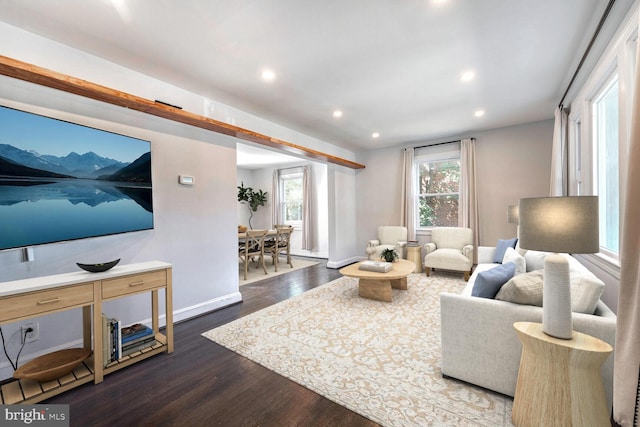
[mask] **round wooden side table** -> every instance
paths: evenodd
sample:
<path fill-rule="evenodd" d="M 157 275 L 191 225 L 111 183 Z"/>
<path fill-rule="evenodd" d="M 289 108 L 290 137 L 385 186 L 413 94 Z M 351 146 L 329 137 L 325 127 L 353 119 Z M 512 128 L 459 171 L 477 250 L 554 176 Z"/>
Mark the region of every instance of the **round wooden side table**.
<path fill-rule="evenodd" d="M 421 246 L 406 246 L 407 254 L 407 260 L 411 261 L 415 264 L 415 268 L 414 273 L 422 273 Z"/>
<path fill-rule="evenodd" d="M 513 325 L 523 346 L 513 406 L 512 419 L 515 426 L 602 426 L 610 424 L 609 415 L 600 368 L 613 349 L 608 343 L 585 334 L 574 331 L 572 339 L 566 340 L 552 337 L 542 332 L 542 324 L 529 322 L 517 322 Z"/>

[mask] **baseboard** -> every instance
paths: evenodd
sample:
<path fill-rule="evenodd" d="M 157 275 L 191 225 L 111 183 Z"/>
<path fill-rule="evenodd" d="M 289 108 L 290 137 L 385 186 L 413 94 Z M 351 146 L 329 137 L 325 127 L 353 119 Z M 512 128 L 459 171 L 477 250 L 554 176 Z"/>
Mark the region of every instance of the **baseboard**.
<path fill-rule="evenodd" d="M 315 258 L 328 259 L 328 253 L 324 252 L 317 252 L 305 250 L 295 250 L 297 251 L 292 250 L 290 255 L 297 256 L 308 257 Z"/>
<path fill-rule="evenodd" d="M 174 323 L 192 318 L 212 311 L 217 310 L 242 301 L 242 296 L 240 291 L 229 294 L 188 307 L 177 310 L 174 311 Z"/>
<path fill-rule="evenodd" d="M 337 261 L 333 261 L 329 260 L 327 263 L 327 268 L 330 268 L 337 269 L 350 264 L 364 260 L 367 257 L 359 256 L 355 256 L 357 257 L 352 257 L 345 259 Z"/>

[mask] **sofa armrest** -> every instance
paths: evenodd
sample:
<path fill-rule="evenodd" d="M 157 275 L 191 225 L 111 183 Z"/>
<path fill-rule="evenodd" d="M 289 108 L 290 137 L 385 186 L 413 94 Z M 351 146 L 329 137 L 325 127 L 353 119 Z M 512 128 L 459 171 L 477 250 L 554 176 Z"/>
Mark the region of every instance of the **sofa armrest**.
<path fill-rule="evenodd" d="M 483 298 L 471 297 L 448 293 L 440 293 L 441 322 L 441 339 L 442 351 L 441 368 L 443 374 L 514 397 L 522 346 L 512 325 L 517 321 L 542 322 L 542 312 L 540 307 L 518 305 L 511 303 Z"/>
<path fill-rule="evenodd" d="M 493 263 L 493 258 L 495 253 L 496 247 L 478 246 L 478 264 L 487 263 Z"/>
<path fill-rule="evenodd" d="M 474 246 L 472 245 L 466 245 L 462 248 L 462 252 L 464 256 L 473 262 L 473 256 Z"/>
<path fill-rule="evenodd" d="M 431 242 L 424 244 L 424 248 L 427 255 L 428 254 L 436 250 L 436 244 Z"/>

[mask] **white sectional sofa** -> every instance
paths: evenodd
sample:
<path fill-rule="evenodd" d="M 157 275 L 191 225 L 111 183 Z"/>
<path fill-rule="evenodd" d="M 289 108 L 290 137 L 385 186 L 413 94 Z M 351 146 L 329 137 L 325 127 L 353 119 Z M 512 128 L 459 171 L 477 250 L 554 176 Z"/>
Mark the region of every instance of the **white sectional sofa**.
<path fill-rule="evenodd" d="M 512 325 L 518 321 L 542 322 L 542 308 L 538 306 L 512 303 L 507 301 L 470 296 L 479 273 L 497 266 L 493 261 L 495 247 L 478 247 L 478 265 L 461 294 L 440 293 L 442 358 L 441 369 L 444 376 L 455 378 L 514 397 L 522 346 Z M 615 346 L 616 316 L 602 301 L 597 298 L 597 305 L 593 314 L 573 312 L 573 329 L 600 339 Z M 611 354 L 601 368 L 602 375 L 609 408 L 611 408 L 613 381 L 613 354 Z M 529 251 L 524 254 L 527 272 L 542 268 L 544 253 Z M 569 259 L 572 277 L 583 274 L 590 279 L 599 280 L 574 258 L 566 254 Z"/>

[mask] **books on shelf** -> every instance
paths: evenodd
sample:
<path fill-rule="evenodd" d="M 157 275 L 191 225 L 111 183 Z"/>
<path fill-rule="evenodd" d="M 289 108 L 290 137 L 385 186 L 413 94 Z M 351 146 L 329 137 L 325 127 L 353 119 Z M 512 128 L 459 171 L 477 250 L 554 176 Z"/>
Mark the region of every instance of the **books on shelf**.
<path fill-rule="evenodd" d="M 392 268 L 392 263 L 388 262 L 378 261 L 367 260 L 360 263 L 359 268 L 361 270 L 376 272 L 384 273 L 390 271 Z"/>
<path fill-rule="evenodd" d="M 415 247 L 419 246 L 419 242 L 416 240 L 408 240 L 407 242 L 407 246 L 410 247 Z"/>
<path fill-rule="evenodd" d="M 152 329 L 139 323 L 122 328 L 121 323 L 118 319 L 110 318 L 102 313 L 103 343 L 103 361 L 105 366 L 133 353 L 155 345 L 156 344 L 155 335 Z"/>

